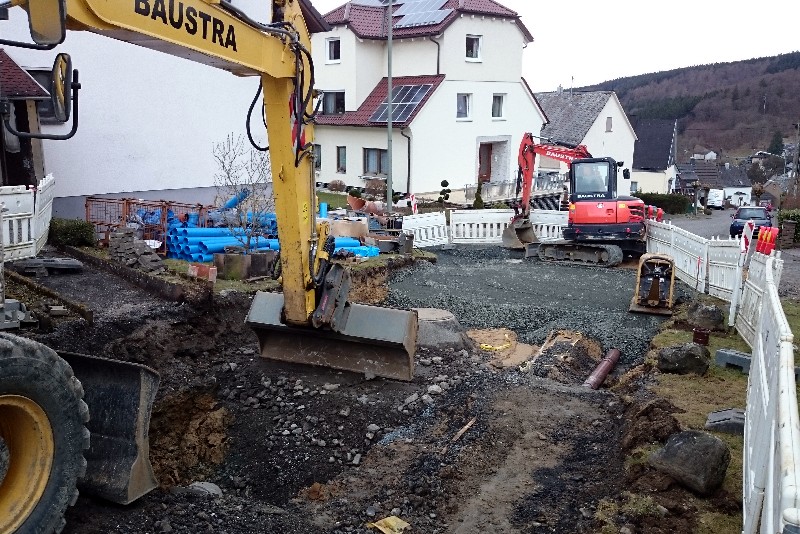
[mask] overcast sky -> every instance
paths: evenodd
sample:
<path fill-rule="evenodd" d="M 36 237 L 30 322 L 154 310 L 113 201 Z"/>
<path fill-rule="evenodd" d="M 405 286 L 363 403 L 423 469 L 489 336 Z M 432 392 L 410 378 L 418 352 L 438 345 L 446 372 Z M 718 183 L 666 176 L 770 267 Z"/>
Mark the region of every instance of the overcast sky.
<path fill-rule="evenodd" d="M 574 0 L 570 2 L 523 0 L 498 0 L 501 4 L 517 12 L 535 39 L 523 53 L 523 75 L 535 92 L 555 90 L 559 84 L 566 88 L 583 86 L 622 77 L 718 62 L 728 62 L 781 54 L 800 50 L 800 37 L 796 28 L 800 15 L 800 0 L 764 0 L 754 3 L 741 0 L 675 0 L 665 1 L 631 0 Z M 341 0 L 312 0 L 313 5 L 324 14 L 345 3 Z"/>

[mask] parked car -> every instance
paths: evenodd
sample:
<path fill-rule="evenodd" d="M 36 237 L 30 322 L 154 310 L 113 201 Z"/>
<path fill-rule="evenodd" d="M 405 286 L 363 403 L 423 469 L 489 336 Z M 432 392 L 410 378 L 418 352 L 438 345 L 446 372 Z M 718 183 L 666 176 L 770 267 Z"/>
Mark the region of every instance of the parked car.
<path fill-rule="evenodd" d="M 747 221 L 752 220 L 755 226 L 754 233 L 754 237 L 756 237 L 761 226 L 772 227 L 772 217 L 770 213 L 765 207 L 760 206 L 758 207 L 739 207 L 733 215 L 731 215 L 732 219 L 730 226 L 730 233 L 731 237 L 740 236 Z"/>
<path fill-rule="evenodd" d="M 766 208 L 768 212 L 772 212 L 773 208 L 771 201 L 771 200 L 766 199 L 768 200 L 762 200 L 759 202 L 759 206 L 762 207 Z"/>

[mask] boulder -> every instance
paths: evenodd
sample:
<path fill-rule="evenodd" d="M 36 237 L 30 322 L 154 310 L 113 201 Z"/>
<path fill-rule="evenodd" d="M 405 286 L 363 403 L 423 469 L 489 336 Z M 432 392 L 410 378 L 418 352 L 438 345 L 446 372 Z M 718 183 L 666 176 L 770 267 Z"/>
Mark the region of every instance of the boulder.
<path fill-rule="evenodd" d="M 730 451 L 726 443 L 711 434 L 700 431 L 691 430 L 677 433 L 669 437 L 664 447 L 651 454 L 648 460 L 651 466 L 674 479 L 684 486 L 701 495 L 706 496 L 711 494 L 721 487 L 730 461 Z"/>
<path fill-rule="evenodd" d="M 669 347 L 659 350 L 657 368 L 663 372 L 678 374 L 691 374 L 704 375 L 708 370 L 710 363 L 710 351 L 705 347 L 696 343 L 692 342 Z"/>
<path fill-rule="evenodd" d="M 690 305 L 687 312 L 688 316 L 687 319 L 690 324 L 695 327 L 710 330 L 720 330 L 724 329 L 724 312 L 717 306 L 695 301 Z"/>

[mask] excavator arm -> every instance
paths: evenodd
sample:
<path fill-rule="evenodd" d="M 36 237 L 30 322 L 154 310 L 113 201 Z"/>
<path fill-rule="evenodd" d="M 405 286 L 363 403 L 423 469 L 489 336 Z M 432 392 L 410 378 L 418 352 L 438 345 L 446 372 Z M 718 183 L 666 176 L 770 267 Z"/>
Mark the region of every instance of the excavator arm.
<path fill-rule="evenodd" d="M 503 233 L 502 238 L 504 248 L 523 249 L 529 243 L 534 243 L 538 241 L 529 219 L 534 168 L 537 155 L 548 157 L 571 165 L 573 160 L 583 158 L 590 158 L 591 154 L 584 145 L 570 146 L 553 144 L 537 143 L 533 134 L 529 132 L 524 134 L 519 146 L 516 196 L 520 195 L 521 189 L 521 203 L 515 206 L 516 213 L 509 226 Z"/>

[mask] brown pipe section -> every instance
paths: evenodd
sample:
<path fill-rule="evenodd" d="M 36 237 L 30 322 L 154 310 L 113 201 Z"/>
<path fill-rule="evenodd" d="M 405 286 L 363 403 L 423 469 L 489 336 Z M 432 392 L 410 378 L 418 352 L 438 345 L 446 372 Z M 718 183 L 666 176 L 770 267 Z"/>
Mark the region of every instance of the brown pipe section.
<path fill-rule="evenodd" d="M 607 376 L 615 366 L 619 360 L 621 354 L 618 349 L 610 349 L 595 369 L 583 384 L 584 387 L 589 387 L 595 390 L 599 388 L 602 384 Z"/>

